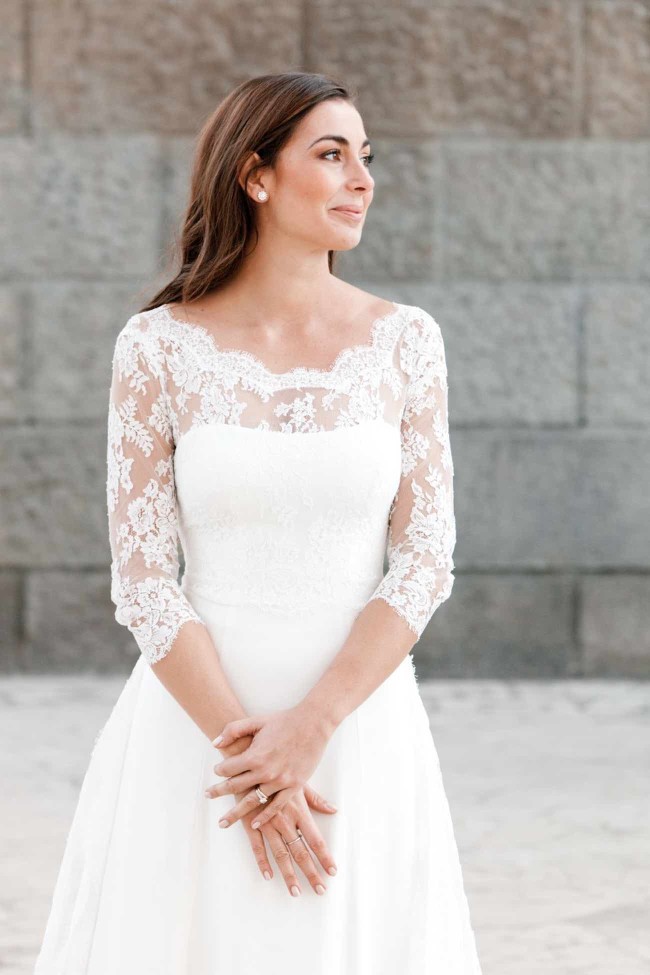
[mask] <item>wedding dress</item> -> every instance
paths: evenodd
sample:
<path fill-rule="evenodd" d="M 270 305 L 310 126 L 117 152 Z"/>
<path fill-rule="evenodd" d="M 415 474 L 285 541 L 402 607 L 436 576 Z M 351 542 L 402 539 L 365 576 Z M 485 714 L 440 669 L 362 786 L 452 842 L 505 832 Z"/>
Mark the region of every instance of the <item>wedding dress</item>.
<path fill-rule="evenodd" d="M 438 757 L 410 655 L 337 727 L 309 784 L 339 808 L 333 815 L 312 811 L 338 868 L 320 897 L 298 869 L 302 896 L 292 897 L 269 850 L 274 878 L 263 879 L 241 822 L 223 831 L 217 821 L 235 797 L 205 798 L 221 755 L 157 678 L 152 665 L 171 652 L 180 629 L 190 620 L 206 626 L 229 682 L 249 715 L 291 707 L 304 697 L 342 647 L 355 618 L 370 599 L 383 599 L 418 636 L 452 590 L 455 540 L 452 460 L 448 433 L 446 361 L 440 327 L 425 310 L 395 302 L 391 311 L 374 320 L 363 343 L 343 349 L 328 369 L 299 366 L 277 374 L 248 351 L 221 347 L 206 327 L 177 319 L 170 304 L 131 316 L 116 338 L 109 403 L 107 501 L 114 617 L 131 632 L 141 653 L 92 751 L 63 855 L 35 975 L 477 975 L 480 970 L 454 833 Z M 179 542 L 186 569 L 179 583 Z"/>

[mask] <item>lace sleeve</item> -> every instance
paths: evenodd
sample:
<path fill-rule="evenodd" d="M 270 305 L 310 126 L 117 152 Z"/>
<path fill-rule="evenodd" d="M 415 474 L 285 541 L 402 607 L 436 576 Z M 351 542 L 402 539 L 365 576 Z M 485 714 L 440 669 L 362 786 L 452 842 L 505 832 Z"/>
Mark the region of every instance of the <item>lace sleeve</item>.
<path fill-rule="evenodd" d="M 173 440 L 159 345 L 138 324 L 138 317 L 133 316 L 119 334 L 114 348 L 108 418 L 107 455 L 107 500 L 111 561 L 111 598 L 116 607 L 115 619 L 128 628 L 149 664 L 153 664 L 169 653 L 180 628 L 188 621 L 202 622 L 178 584 L 179 563 L 176 497 L 173 464 Z"/>
<path fill-rule="evenodd" d="M 402 469 L 400 483 L 390 510 L 388 532 L 388 570 L 370 598 L 385 600 L 408 624 L 418 639 L 438 606 L 450 596 L 454 582 L 452 557 L 456 541 L 453 489 L 453 465 L 449 440 L 447 371 L 443 339 L 439 324 L 427 313 L 418 308 L 418 314 L 409 322 L 400 352 L 402 367 L 409 378 L 401 424 Z"/>

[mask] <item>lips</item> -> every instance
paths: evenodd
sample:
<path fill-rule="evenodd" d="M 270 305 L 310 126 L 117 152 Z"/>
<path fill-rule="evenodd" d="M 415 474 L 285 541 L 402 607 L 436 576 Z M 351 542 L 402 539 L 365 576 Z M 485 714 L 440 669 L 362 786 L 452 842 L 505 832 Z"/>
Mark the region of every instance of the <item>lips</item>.
<path fill-rule="evenodd" d="M 363 208 L 352 207 L 336 207 L 335 210 L 343 212 L 348 212 L 354 214 L 360 214 L 363 212 Z"/>

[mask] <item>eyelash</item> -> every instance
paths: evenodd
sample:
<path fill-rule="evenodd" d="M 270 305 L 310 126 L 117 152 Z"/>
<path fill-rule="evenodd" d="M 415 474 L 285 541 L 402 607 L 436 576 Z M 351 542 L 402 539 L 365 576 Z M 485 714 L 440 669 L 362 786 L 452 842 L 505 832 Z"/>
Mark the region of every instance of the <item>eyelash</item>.
<path fill-rule="evenodd" d="M 370 153 L 363 157 L 362 157 L 366 162 L 367 169 L 372 162 L 374 158 L 375 153 Z M 335 152 L 340 154 L 341 150 L 339 149 L 332 149 L 322 155 L 321 158 L 327 158 L 330 154 Z"/>

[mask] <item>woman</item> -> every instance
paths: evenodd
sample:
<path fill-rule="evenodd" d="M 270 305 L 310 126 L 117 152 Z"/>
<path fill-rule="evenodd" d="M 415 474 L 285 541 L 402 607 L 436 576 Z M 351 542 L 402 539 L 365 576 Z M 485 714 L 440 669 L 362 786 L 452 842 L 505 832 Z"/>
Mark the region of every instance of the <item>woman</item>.
<path fill-rule="evenodd" d="M 187 975 L 309 972 L 313 975 L 478 975 L 480 971 L 448 805 L 410 650 L 453 585 L 455 530 L 444 345 L 438 323 L 418 306 L 386 301 L 343 282 L 332 273 L 333 254 L 357 246 L 374 189 L 369 141 L 349 90 L 324 75 L 295 72 L 254 78 L 234 89 L 206 123 L 198 140 L 177 276 L 121 328 L 115 347 L 109 405 L 107 498 L 115 616 L 134 636 L 141 654 L 93 750 L 64 854 L 36 975 Z M 186 559 L 179 585 L 178 541 Z"/>

